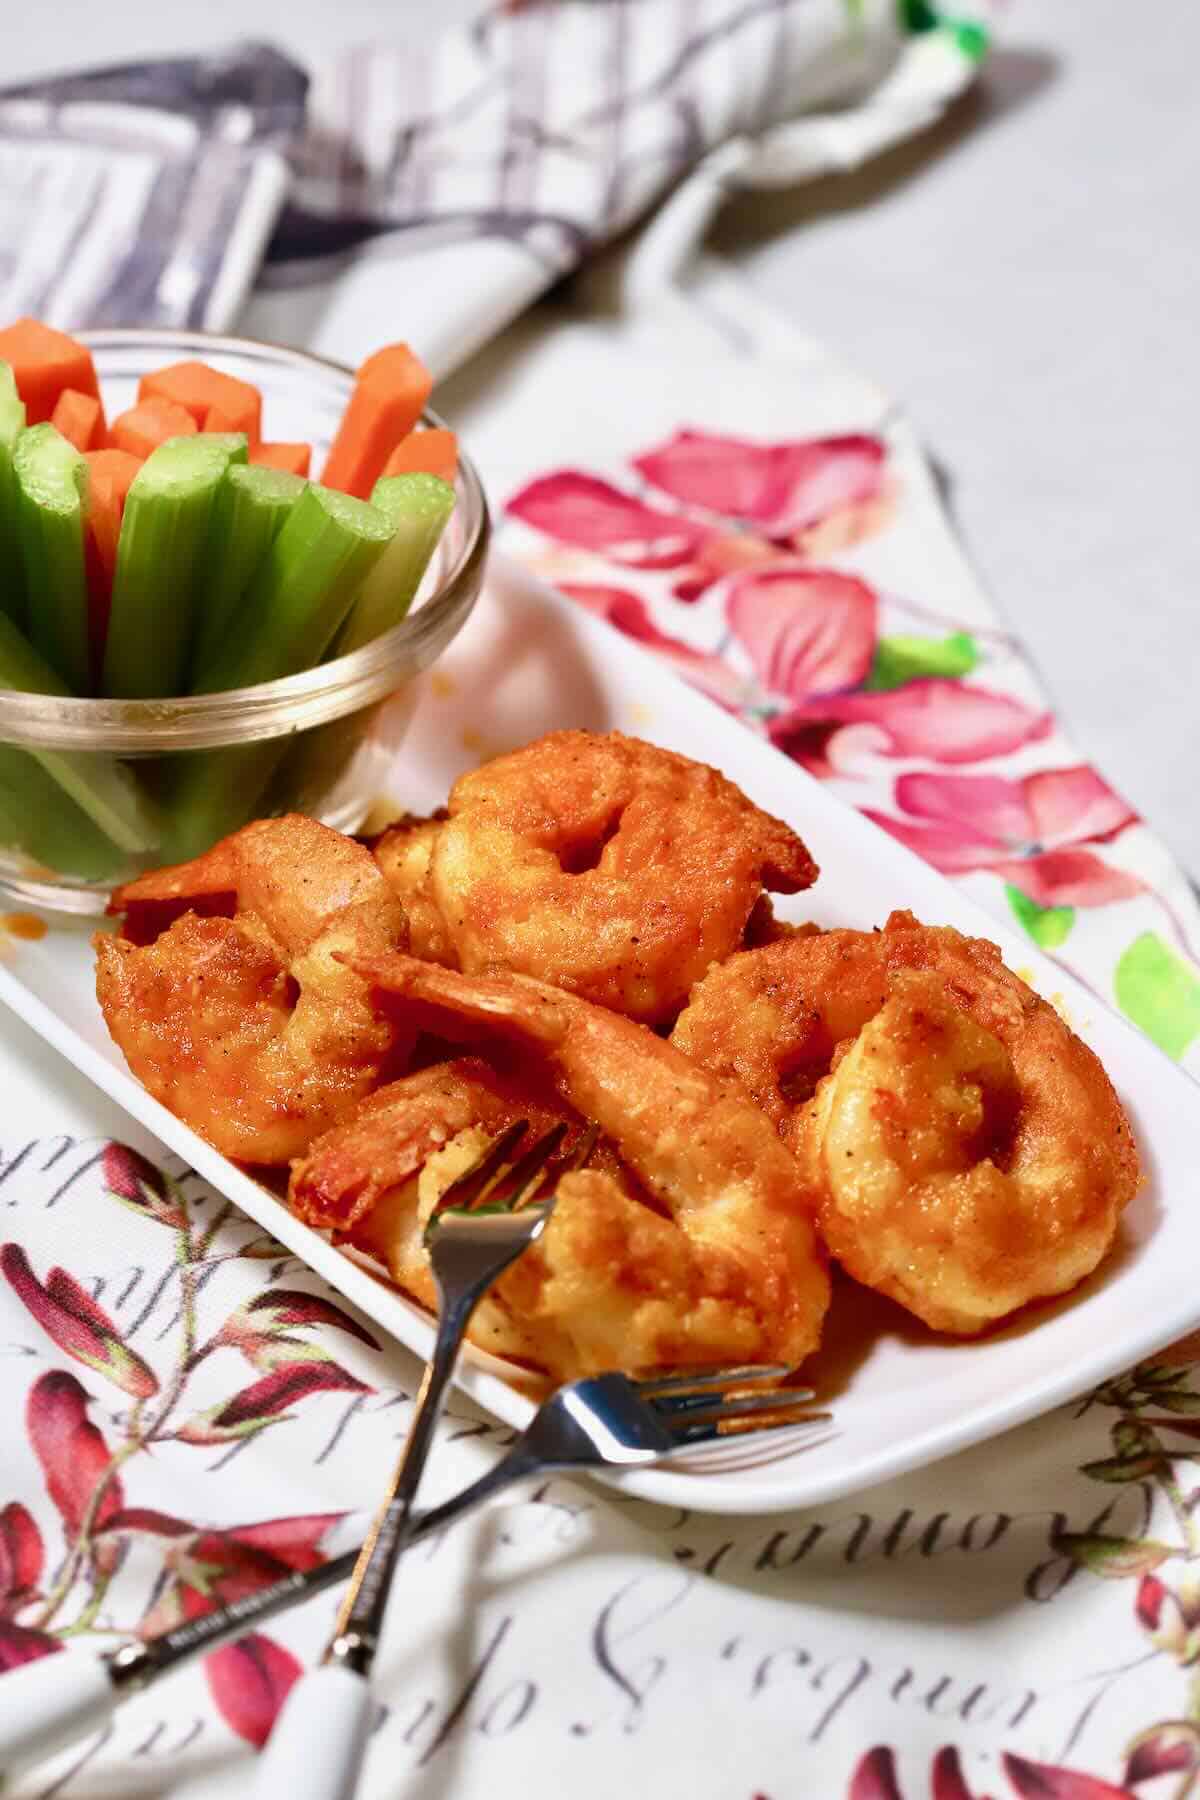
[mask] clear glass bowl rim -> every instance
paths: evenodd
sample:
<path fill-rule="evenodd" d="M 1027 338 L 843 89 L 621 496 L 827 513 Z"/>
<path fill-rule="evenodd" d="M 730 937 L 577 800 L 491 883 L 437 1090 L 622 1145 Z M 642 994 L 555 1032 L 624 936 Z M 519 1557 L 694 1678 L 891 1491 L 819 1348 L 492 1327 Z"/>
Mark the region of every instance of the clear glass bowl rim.
<path fill-rule="evenodd" d="M 56 750 L 88 750 L 126 755 L 154 755 L 176 750 L 213 748 L 301 729 L 361 710 L 392 693 L 400 682 L 427 664 L 460 611 L 468 609 L 480 583 L 490 535 L 490 519 L 482 483 L 470 458 L 459 450 L 459 500 L 465 532 L 463 545 L 434 593 L 395 627 L 356 651 L 311 670 L 274 681 L 215 694 L 136 700 L 59 697 L 0 689 L 0 742 Z M 292 347 L 230 334 L 170 328 L 104 327 L 79 331 L 76 336 L 94 350 L 111 343 L 141 343 L 164 350 L 263 354 L 297 369 L 332 372 L 353 382 L 354 371 L 335 360 Z M 445 427 L 445 422 L 434 410 L 425 409 L 423 424 Z"/>

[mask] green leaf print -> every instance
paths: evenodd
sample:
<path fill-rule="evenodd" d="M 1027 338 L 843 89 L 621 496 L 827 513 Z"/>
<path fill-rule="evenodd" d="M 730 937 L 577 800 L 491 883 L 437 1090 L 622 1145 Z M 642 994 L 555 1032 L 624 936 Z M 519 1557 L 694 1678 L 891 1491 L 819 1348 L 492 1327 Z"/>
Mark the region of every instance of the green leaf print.
<path fill-rule="evenodd" d="M 985 26 L 976 21 L 968 19 L 954 19 L 942 14 L 927 0 L 898 0 L 898 13 L 903 28 L 915 34 L 943 28 L 950 33 L 963 55 L 972 61 L 981 60 L 989 48 L 989 35 Z"/>
<path fill-rule="evenodd" d="M 1057 1541 L 1058 1547 L 1079 1565 L 1098 1575 L 1110 1578 L 1122 1578 L 1149 1573 L 1173 1556 L 1181 1553 L 1171 1545 L 1149 1539 L 1127 1538 L 1100 1533 L 1061 1533 Z"/>
<path fill-rule="evenodd" d="M 979 651 L 974 639 L 967 632 L 955 632 L 941 639 L 916 635 L 902 635 L 883 637 L 878 640 L 871 669 L 863 685 L 865 691 L 879 692 L 892 690 L 922 676 L 953 678 L 968 674 L 979 663 Z"/>
<path fill-rule="evenodd" d="M 1028 935 L 1042 948 L 1049 951 L 1061 946 L 1071 931 L 1076 917 L 1075 908 L 1068 906 L 1043 907 L 1011 883 L 1005 883 L 1006 892 L 1011 910 Z"/>
<path fill-rule="evenodd" d="M 1114 990 L 1120 1009 L 1172 1058 L 1180 1059 L 1200 1032 L 1200 973 L 1156 932 L 1145 932 L 1132 942 L 1119 959 L 1114 976 Z"/>

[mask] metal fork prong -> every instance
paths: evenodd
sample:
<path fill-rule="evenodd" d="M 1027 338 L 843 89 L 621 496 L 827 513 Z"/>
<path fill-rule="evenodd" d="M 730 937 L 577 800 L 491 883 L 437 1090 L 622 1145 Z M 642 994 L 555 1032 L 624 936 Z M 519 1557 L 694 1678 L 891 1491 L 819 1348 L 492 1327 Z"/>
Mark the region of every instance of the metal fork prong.
<path fill-rule="evenodd" d="M 471 1206 L 481 1196 L 528 1130 L 528 1121 L 522 1119 L 513 1122 L 491 1142 L 475 1161 L 444 1191 L 430 1216 L 429 1224 L 443 1211 Z"/>
<path fill-rule="evenodd" d="M 532 1198 L 546 1173 L 547 1167 L 567 1134 L 568 1128 L 566 1122 L 560 1122 L 543 1133 L 511 1168 L 498 1179 L 497 1187 L 502 1185 L 508 1190 L 500 1203 L 507 1211 L 515 1211 Z"/>
<path fill-rule="evenodd" d="M 699 1419 L 710 1415 L 726 1418 L 748 1416 L 805 1404 L 813 1398 L 812 1393 L 800 1390 L 777 1389 L 752 1393 L 736 1392 L 721 1397 L 707 1394 L 679 1398 L 656 1410 L 668 1420 L 677 1416 Z"/>
<path fill-rule="evenodd" d="M 778 1407 L 808 1403 L 815 1398 L 814 1390 L 776 1388 L 746 1392 L 748 1383 L 733 1381 L 727 1391 L 721 1392 L 709 1388 L 650 1400 L 655 1412 L 669 1423 L 675 1417 L 700 1416 L 717 1410 L 726 1414 L 738 1407 L 747 1412 L 770 1411 Z"/>
<path fill-rule="evenodd" d="M 657 1374 L 650 1373 L 634 1380 L 639 1396 L 649 1399 L 668 1399 L 674 1396 L 715 1389 L 724 1389 L 783 1379 L 793 1372 L 792 1366 L 783 1364 L 758 1364 L 760 1365 L 698 1367 L 691 1370 L 670 1369 Z M 811 1398 L 811 1390 L 791 1390 Z"/>
<path fill-rule="evenodd" d="M 560 1174 L 574 1173 L 582 1169 L 591 1157 L 601 1134 L 598 1124 L 591 1124 L 578 1140 L 572 1153 L 567 1159 Z"/>
<path fill-rule="evenodd" d="M 829 1420 L 833 1415 L 827 1411 L 800 1411 L 782 1406 L 778 1410 L 780 1417 L 758 1417 L 744 1430 L 729 1430 L 730 1426 L 753 1415 L 724 1411 L 699 1418 L 690 1417 L 668 1424 L 669 1432 L 679 1446 L 685 1447 L 702 1443 L 727 1442 L 732 1444 L 763 1433 L 787 1430 L 797 1431 L 802 1428 Z"/>

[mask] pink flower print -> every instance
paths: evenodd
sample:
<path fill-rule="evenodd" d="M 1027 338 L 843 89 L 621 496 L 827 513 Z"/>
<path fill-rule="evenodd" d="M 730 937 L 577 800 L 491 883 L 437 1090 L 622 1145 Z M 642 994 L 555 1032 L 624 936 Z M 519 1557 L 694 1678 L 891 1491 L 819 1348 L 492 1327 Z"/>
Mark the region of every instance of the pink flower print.
<path fill-rule="evenodd" d="M 615 562 L 642 569 L 666 569 L 690 562 L 698 545 L 711 534 L 709 526 L 681 515 L 653 510 L 605 481 L 581 471 L 567 469 L 542 476 L 525 485 L 508 503 L 506 511 L 554 541 L 601 554 Z"/>
<path fill-rule="evenodd" d="M 1182 1665 L 1189 1666 L 1200 1660 L 1200 1582 L 1186 1569 L 1177 1589 L 1168 1588 L 1155 1574 L 1144 1574 L 1139 1583 L 1135 1604 L 1136 1617 L 1149 1632 L 1156 1647 L 1167 1652 Z"/>
<path fill-rule="evenodd" d="M 44 1559 L 43 1541 L 38 1526 L 26 1506 L 13 1500 L 0 1511 L 0 1618 L 13 1616 L 34 1597 L 42 1574 Z"/>
<path fill-rule="evenodd" d="M 1039 772 L 1018 781 L 1000 777 L 914 772 L 897 778 L 894 801 L 904 818 L 867 810 L 867 816 L 944 873 L 954 875 L 985 868 L 999 875 L 1040 905 L 1097 906 L 1136 895 L 1144 889 L 1140 878 L 1112 866 L 1080 844 L 1109 842 L 1137 817 L 1092 769 L 1082 766 Z"/>
<path fill-rule="evenodd" d="M 798 702 L 839 693 L 858 685 L 869 672 L 875 648 L 878 603 L 872 589 L 855 577 L 832 570 L 810 569 L 789 559 L 732 578 L 726 601 L 728 624 L 745 649 L 763 686 L 770 692 Z"/>
<path fill-rule="evenodd" d="M 289 1650 L 264 1634 L 252 1632 L 236 1642 L 224 1647 L 205 1658 L 205 1672 L 211 1695 L 224 1720 L 235 1733 L 258 1750 L 265 1746 L 288 1693 L 302 1672 L 302 1665 Z"/>
<path fill-rule="evenodd" d="M 1053 728 L 1053 717 L 1007 695 L 948 677 L 918 677 L 891 691 L 841 694 L 808 700 L 773 718 L 768 729 L 773 743 L 811 772 L 822 777 L 850 770 L 868 756 L 915 758 L 955 765 L 1007 754 L 1046 737 Z"/>
<path fill-rule="evenodd" d="M 252 1435 L 269 1425 L 294 1416 L 288 1409 L 312 1394 L 328 1391 L 368 1393 L 374 1390 L 332 1360 L 322 1356 L 316 1360 L 291 1360 L 275 1364 L 268 1374 L 225 1401 L 189 1418 L 174 1434 L 180 1442 L 214 1446 Z"/>
<path fill-rule="evenodd" d="M 622 588 L 590 584 L 560 583 L 559 588 L 586 609 L 653 651 L 682 677 L 728 710 L 738 710 L 747 700 L 747 683 L 719 657 L 702 652 L 660 630 L 652 621 L 645 603 L 638 594 Z"/>
<path fill-rule="evenodd" d="M 1033 1762 L 1006 1752 L 1001 1759 L 1005 1775 L 1020 1800 L 1136 1800 L 1131 1788 L 1111 1784 L 1101 1778 L 1060 1766 Z M 854 1770 L 845 1800 L 906 1800 L 898 1782 L 894 1754 L 888 1746 L 876 1746 L 864 1755 Z M 948 1745 L 937 1752 L 930 1769 L 929 1800 L 987 1800 L 985 1795 L 976 1796 L 965 1780 L 957 1751 Z"/>
<path fill-rule="evenodd" d="M 42 1468 L 49 1496 L 61 1516 L 68 1541 L 74 1541 L 88 1517 L 95 1530 L 101 1530 L 124 1508 L 123 1489 L 110 1452 L 99 1429 L 86 1416 L 91 1399 L 73 1374 L 55 1370 L 41 1375 L 30 1390 L 26 1408 L 26 1427 L 29 1441 Z M 99 1499 L 94 1498 L 103 1483 Z"/>
<path fill-rule="evenodd" d="M 327 1560 L 321 1541 L 343 1516 L 336 1512 L 273 1519 L 240 1526 L 200 1531 L 179 1521 L 170 1521 L 175 1540 L 166 1554 L 165 1569 L 174 1580 L 141 1621 L 141 1636 L 151 1638 L 181 1623 L 277 1584 L 290 1572 L 311 1570 Z M 137 1520 L 132 1510 L 113 1521 L 113 1528 L 131 1528 Z M 161 1529 L 162 1521 L 150 1520 L 150 1529 Z"/>
<path fill-rule="evenodd" d="M 1058 1766 L 1032 1762 L 1005 1752 L 1001 1758 L 1005 1772 L 1021 1800 L 1137 1800 L 1131 1789 L 1111 1784 L 1097 1777 Z"/>
<path fill-rule="evenodd" d="M 36 1278 L 21 1247 L 11 1242 L 0 1249 L 0 1268 L 24 1305 L 59 1349 L 109 1379 L 135 1399 L 146 1399 L 158 1391 L 157 1377 L 139 1355 L 123 1343 L 116 1324 L 81 1285 L 62 1268 L 51 1268 L 44 1285 Z"/>
<path fill-rule="evenodd" d="M 113 1142 L 105 1147 L 101 1159 L 106 1190 L 112 1197 L 140 1214 L 176 1229 L 186 1228 L 188 1221 L 183 1203 L 166 1176 L 143 1155 L 129 1146 Z"/>
<path fill-rule="evenodd" d="M 863 434 L 766 443 L 684 429 L 661 444 L 633 458 L 633 464 L 648 482 L 681 503 L 730 519 L 750 522 L 774 538 L 791 538 L 845 511 L 879 499 L 884 485 L 885 446 L 879 438 Z"/>
<path fill-rule="evenodd" d="M 58 1639 L 36 1628 L 23 1626 L 11 1621 L 0 1622 L 0 1674 L 66 1648 Z"/>

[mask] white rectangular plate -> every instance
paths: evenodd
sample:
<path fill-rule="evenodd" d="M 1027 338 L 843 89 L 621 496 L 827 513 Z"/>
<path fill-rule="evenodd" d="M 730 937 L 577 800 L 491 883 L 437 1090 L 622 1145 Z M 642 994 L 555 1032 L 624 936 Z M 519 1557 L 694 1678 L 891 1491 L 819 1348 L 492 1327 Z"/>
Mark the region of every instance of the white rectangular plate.
<path fill-rule="evenodd" d="M 701 1472 L 661 1469 L 622 1478 L 622 1486 L 653 1501 L 718 1512 L 755 1513 L 823 1502 L 967 1446 L 1062 1403 L 1200 1323 L 1194 1190 L 1200 1161 L 1200 1093 L 1164 1056 L 1024 940 L 1003 930 L 950 884 L 715 705 L 682 685 L 629 641 L 499 560 L 474 618 L 427 685 L 394 771 L 392 792 L 415 812 L 441 804 L 454 777 L 483 758 L 558 727 L 618 728 L 716 765 L 755 800 L 799 830 L 823 870 L 817 888 L 790 904 L 792 915 L 860 927 L 878 925 L 894 906 L 999 942 L 1006 960 L 1055 1001 L 1101 1057 L 1130 1112 L 1149 1180 L 1126 1216 L 1115 1253 L 1084 1289 L 979 1342 L 955 1344 L 903 1324 L 898 1310 L 872 1305 L 849 1288 L 836 1289 L 827 1349 L 819 1361 L 822 1395 L 834 1408 L 834 1428 L 806 1448 L 761 1447 L 739 1467 Z M 0 997 L 105 1092 L 383 1327 L 421 1356 L 432 1343 L 428 1316 L 333 1248 L 149 1097 L 128 1072 L 111 1043 L 95 1002 L 89 929 L 53 920 L 44 940 L 16 945 L 0 976 Z M 527 1421 L 531 1403 L 491 1372 L 468 1365 L 461 1384 L 488 1410 L 517 1427 Z"/>

